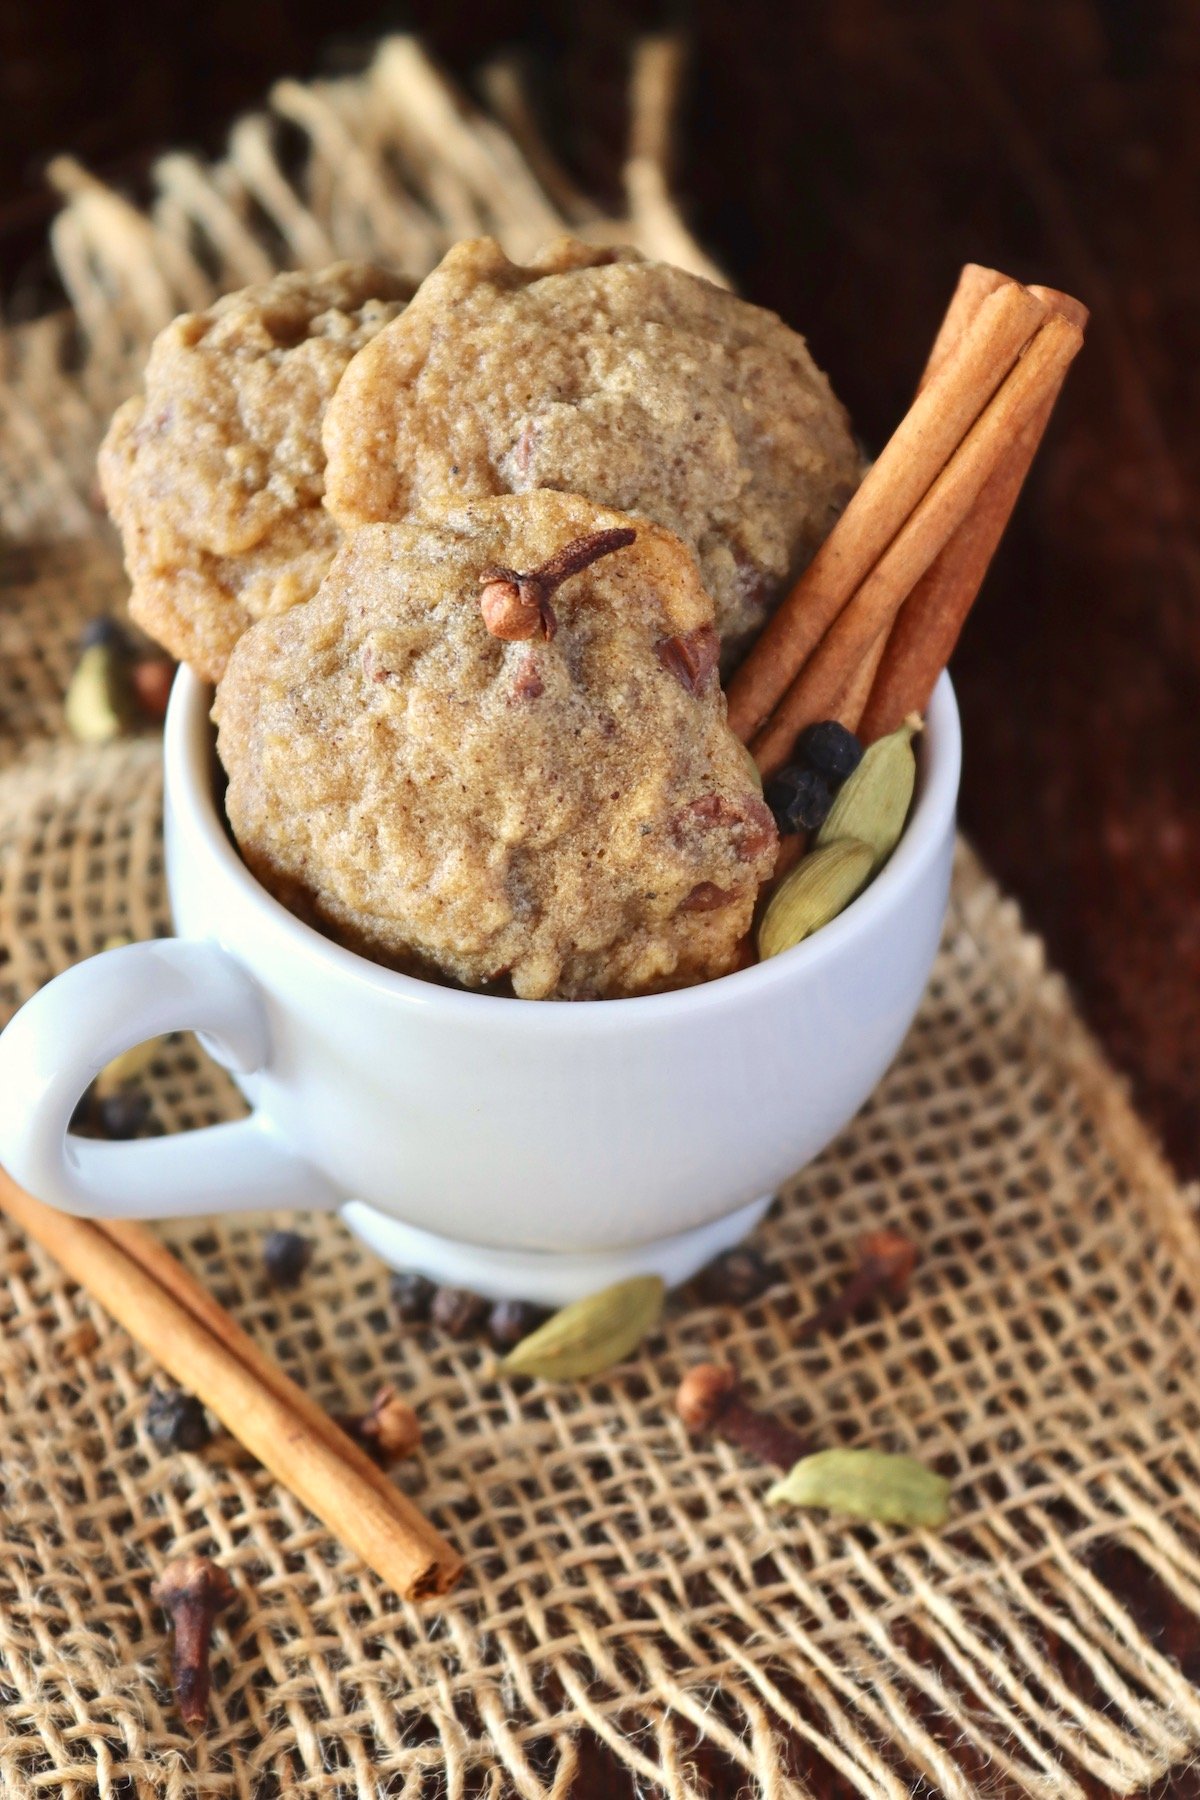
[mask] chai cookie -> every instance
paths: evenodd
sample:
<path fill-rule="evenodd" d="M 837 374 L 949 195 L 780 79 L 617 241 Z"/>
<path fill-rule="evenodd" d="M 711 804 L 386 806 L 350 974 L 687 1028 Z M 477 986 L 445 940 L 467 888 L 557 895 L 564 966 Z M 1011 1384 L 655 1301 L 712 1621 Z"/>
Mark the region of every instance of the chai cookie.
<path fill-rule="evenodd" d="M 314 594 L 331 562 L 341 534 L 322 504 L 325 471 L 320 428 L 327 403 L 352 356 L 400 312 L 414 285 L 372 265 L 341 263 L 317 274 L 288 274 L 224 297 L 206 311 L 183 314 L 157 336 L 146 368 L 144 396 L 129 400 L 116 413 L 100 453 L 100 473 L 106 500 L 121 533 L 133 588 L 130 607 L 136 621 L 171 652 L 211 679 L 219 675 L 231 648 L 250 620 L 288 608 Z"/>
<path fill-rule="evenodd" d="M 217 694 L 218 750 L 229 777 L 227 815 L 248 866 L 285 904 L 362 954 L 416 973 L 436 972 L 472 988 L 500 987 L 526 998 L 613 998 L 695 983 L 734 969 L 759 888 L 773 867 L 778 835 L 743 749 L 726 727 L 712 606 L 689 551 L 669 532 L 570 495 L 542 492 L 441 506 L 400 524 L 366 526 L 347 537 L 318 595 L 306 605 L 254 624 L 235 648 Z"/>

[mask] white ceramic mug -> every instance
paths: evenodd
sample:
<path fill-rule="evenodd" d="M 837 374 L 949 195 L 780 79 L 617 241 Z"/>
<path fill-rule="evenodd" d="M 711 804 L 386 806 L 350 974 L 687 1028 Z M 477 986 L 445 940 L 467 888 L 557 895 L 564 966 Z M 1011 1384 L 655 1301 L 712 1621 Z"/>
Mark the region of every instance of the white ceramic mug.
<path fill-rule="evenodd" d="M 706 985 L 652 997 L 570 1005 L 451 991 L 380 967 L 331 942 L 291 915 L 246 870 L 227 835 L 215 796 L 209 691 L 184 667 L 174 685 L 165 731 L 166 866 L 177 937 L 112 949 L 66 971 L 29 1001 L 0 1037 L 0 1162 L 34 1195 L 74 1213 L 103 1218 L 161 1217 L 269 1207 L 342 1208 L 347 1221 L 389 1262 L 484 1292 L 558 1303 L 632 1273 L 652 1270 L 677 1283 L 753 1227 L 780 1181 L 817 1154 L 857 1111 L 897 1051 L 925 988 L 943 922 L 950 876 L 960 758 L 959 722 L 949 679 L 939 682 L 921 741 L 918 794 L 903 840 L 877 880 L 837 919 L 788 953 Z M 109 1144 L 72 1136 L 68 1123 L 83 1090 L 105 1064 L 134 1043 L 189 1028 L 236 1078 L 252 1108 L 247 1119 L 163 1138 Z"/>

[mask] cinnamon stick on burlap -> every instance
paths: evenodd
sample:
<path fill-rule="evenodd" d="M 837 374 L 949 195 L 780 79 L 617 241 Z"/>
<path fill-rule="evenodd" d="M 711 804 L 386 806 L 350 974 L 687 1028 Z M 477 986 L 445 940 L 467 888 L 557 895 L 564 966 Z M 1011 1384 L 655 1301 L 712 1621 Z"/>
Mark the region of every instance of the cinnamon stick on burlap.
<path fill-rule="evenodd" d="M 729 724 L 748 743 L 767 719 L 820 639 L 928 492 L 1047 314 L 1040 299 L 1013 282 L 984 298 L 954 350 L 919 395 L 845 509 L 841 519 L 752 647 L 729 688 Z"/>
<path fill-rule="evenodd" d="M 1058 398 L 1061 380 L 1010 448 L 962 524 L 905 601 L 882 647 L 879 669 L 857 727 L 866 743 L 895 730 L 911 711 L 924 712 L 939 674 L 948 662 L 1010 518 Z M 927 365 L 922 382 L 928 382 L 951 353 L 983 299 L 1006 280 L 999 272 L 970 264 L 964 270 Z M 1088 309 L 1072 297 L 1054 289 L 1034 285 L 1030 291 L 1083 332 L 1089 318 Z"/>
<path fill-rule="evenodd" d="M 371 1456 L 267 1355 L 197 1278 L 184 1266 L 163 1241 L 142 1225 L 127 1221 L 97 1221 L 98 1229 L 235 1355 L 254 1378 L 295 1414 L 304 1428 L 326 1443 L 341 1462 L 352 1470 L 356 1478 L 367 1483 L 396 1516 L 399 1528 L 407 1533 L 416 1519 L 423 1539 L 432 1529 Z M 461 1567 L 460 1559 L 444 1544 L 443 1569 L 448 1571 L 452 1562 Z"/>
<path fill-rule="evenodd" d="M 388 1585 L 408 1600 L 428 1599 L 447 1592 L 462 1571 L 462 1559 L 419 1511 L 284 1374 L 267 1360 L 211 1296 L 192 1294 L 192 1278 L 137 1227 L 101 1225 L 62 1213 L 31 1198 L 0 1169 L 0 1204 L 172 1377 L 201 1400 L 242 1444 Z"/>
<path fill-rule="evenodd" d="M 763 775 L 770 775 L 788 759 L 800 731 L 813 722 L 831 716 L 842 693 L 919 580 L 969 514 L 1013 444 L 1043 413 L 1083 340 L 1080 329 L 1058 313 L 1051 313 L 870 571 L 860 581 L 750 747 Z M 1004 288 L 984 302 L 979 318 L 1008 291 Z M 827 543 L 842 533 L 849 509 Z M 958 353 L 944 365 L 944 372 L 957 367 Z M 932 393 L 938 378 L 924 391 Z M 975 328 L 969 325 L 964 344 Z"/>

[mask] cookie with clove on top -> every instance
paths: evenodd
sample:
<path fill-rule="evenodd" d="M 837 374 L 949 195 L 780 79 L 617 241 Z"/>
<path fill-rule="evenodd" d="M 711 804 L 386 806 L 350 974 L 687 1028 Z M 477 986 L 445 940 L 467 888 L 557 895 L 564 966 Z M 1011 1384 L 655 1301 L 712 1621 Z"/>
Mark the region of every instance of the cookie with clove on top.
<path fill-rule="evenodd" d="M 726 727 L 712 608 L 691 555 L 673 534 L 571 495 L 541 491 L 431 509 L 403 524 L 367 526 L 347 537 L 318 595 L 305 606 L 255 624 L 234 649 L 215 704 L 230 823 L 248 866 L 282 902 L 353 949 L 399 968 L 531 998 L 619 997 L 692 984 L 734 969 L 760 885 L 771 873 L 778 837 L 743 748 Z"/>
<path fill-rule="evenodd" d="M 341 532 L 323 506 L 324 460 L 320 434 L 325 407 L 352 356 L 400 312 L 414 285 L 369 264 L 339 263 L 319 273 L 287 274 L 226 296 L 205 311 L 183 314 L 158 334 L 145 373 L 145 392 L 117 409 L 100 454 L 100 475 L 108 507 L 121 533 L 133 590 L 129 608 L 137 622 L 176 657 L 215 680 L 236 640 L 252 619 L 284 609 L 313 595 L 332 560 Z"/>
<path fill-rule="evenodd" d="M 546 488 L 576 493 L 672 529 L 696 554 L 729 662 L 821 543 L 859 480 L 860 462 L 844 411 L 800 336 L 775 316 L 690 273 L 637 255 L 560 239 L 527 268 L 510 262 L 494 239 L 458 243 L 420 287 L 412 305 L 354 358 L 326 415 L 327 505 L 344 527 L 404 517 L 440 496 L 481 496 Z"/>

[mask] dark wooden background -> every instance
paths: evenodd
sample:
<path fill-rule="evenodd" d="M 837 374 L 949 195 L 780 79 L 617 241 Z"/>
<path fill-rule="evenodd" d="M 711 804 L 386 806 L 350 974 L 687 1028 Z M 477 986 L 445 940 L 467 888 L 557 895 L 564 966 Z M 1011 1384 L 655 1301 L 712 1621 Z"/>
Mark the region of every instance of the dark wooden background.
<path fill-rule="evenodd" d="M 626 1 L 381 5 L 375 0 L 212 0 L 204 7 L 146 0 L 0 0 L 0 288 L 13 315 L 44 305 L 53 292 L 42 243 L 51 208 L 39 171 L 60 147 L 136 190 L 154 150 L 183 141 L 217 151 L 229 120 L 283 72 L 301 76 L 359 65 L 379 31 L 415 25 L 460 76 L 501 47 L 524 47 L 546 129 L 583 184 L 615 198 L 630 36 L 648 26 L 683 25 L 693 50 L 678 181 L 695 229 L 750 297 L 773 307 L 806 333 L 870 446 L 880 444 L 902 412 L 960 263 L 972 258 L 1076 292 L 1093 310 L 1090 339 L 954 666 L 967 727 L 963 822 L 999 878 L 1018 896 L 1181 1172 L 1200 1175 L 1200 554 L 1196 534 L 1200 428 L 1200 5 L 1184 0 L 735 0 L 705 0 L 672 9 Z M 1167 1596 L 1114 1566 L 1108 1576 L 1186 1664 L 1198 1656 Z M 1200 1780 L 1183 1775 L 1157 1791 L 1200 1794 Z M 599 1752 L 586 1789 L 600 1793 L 607 1779 Z"/>

